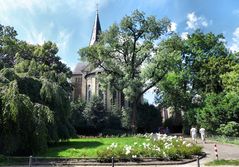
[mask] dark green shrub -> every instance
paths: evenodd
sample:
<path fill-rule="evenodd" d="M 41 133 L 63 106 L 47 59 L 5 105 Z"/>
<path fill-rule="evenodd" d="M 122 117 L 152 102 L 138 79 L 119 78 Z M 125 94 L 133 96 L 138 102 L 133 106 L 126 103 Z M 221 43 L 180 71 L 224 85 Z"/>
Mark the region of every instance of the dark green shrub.
<path fill-rule="evenodd" d="M 87 126 L 94 129 L 99 132 L 101 132 L 103 128 L 105 128 L 107 120 L 107 116 L 106 109 L 105 109 L 101 99 L 102 98 L 94 96 L 91 101 L 87 104 L 83 112 L 83 116 L 87 122 Z"/>
<path fill-rule="evenodd" d="M 226 124 L 223 124 L 219 126 L 221 127 L 217 129 L 217 132 L 222 135 L 233 137 L 239 137 L 239 123 L 238 123 L 234 121 L 231 121 Z"/>
<path fill-rule="evenodd" d="M 157 132 L 159 127 L 162 125 L 162 119 L 160 110 L 158 109 L 154 106 L 147 103 L 141 105 L 139 105 L 137 109 L 138 114 L 137 121 L 138 132 L 140 133 L 153 132 Z"/>
<path fill-rule="evenodd" d="M 78 134 L 83 134 L 84 129 L 87 129 L 87 123 L 83 115 L 83 111 L 84 111 L 86 105 L 85 102 L 84 102 L 80 100 L 72 102 L 71 103 L 71 122 L 77 133 Z"/>
<path fill-rule="evenodd" d="M 111 110 L 112 111 L 107 112 L 107 118 L 108 118 L 106 127 L 107 129 L 111 129 L 114 130 L 112 129 L 118 130 L 122 129 L 121 120 L 121 110 L 118 109 L 117 106 L 113 106 Z"/>

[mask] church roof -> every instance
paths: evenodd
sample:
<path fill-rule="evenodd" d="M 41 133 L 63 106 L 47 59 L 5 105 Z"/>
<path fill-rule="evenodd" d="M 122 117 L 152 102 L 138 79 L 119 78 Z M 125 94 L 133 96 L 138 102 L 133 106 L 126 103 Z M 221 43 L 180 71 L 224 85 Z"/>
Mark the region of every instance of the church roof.
<path fill-rule="evenodd" d="M 90 46 L 95 44 L 98 41 L 101 30 L 101 27 L 99 17 L 98 10 L 97 8 L 95 20 L 92 32 L 91 39 L 89 44 Z M 83 74 L 85 69 L 86 69 L 89 64 L 89 63 L 84 62 L 83 64 L 83 62 L 79 62 L 76 66 L 74 70 L 73 71 L 73 75 Z M 97 68 L 95 69 L 88 74 L 93 74 L 99 72 L 103 71 L 101 70 L 103 69 Z"/>
<path fill-rule="evenodd" d="M 101 27 L 99 17 L 98 11 L 97 9 L 96 14 L 94 25 L 92 32 L 91 39 L 89 44 L 90 46 L 94 44 L 98 41 L 100 32 L 101 32 Z"/>
<path fill-rule="evenodd" d="M 79 74 L 83 74 L 83 71 L 87 66 L 89 64 L 85 63 L 79 62 L 76 66 L 74 70 L 73 71 L 73 76 L 75 73 L 75 75 Z"/>

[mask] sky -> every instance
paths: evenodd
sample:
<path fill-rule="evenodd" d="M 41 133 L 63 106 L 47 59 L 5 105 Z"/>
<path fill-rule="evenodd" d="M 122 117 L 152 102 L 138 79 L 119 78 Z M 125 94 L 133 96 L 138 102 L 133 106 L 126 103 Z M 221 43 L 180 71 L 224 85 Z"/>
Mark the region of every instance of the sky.
<path fill-rule="evenodd" d="M 225 35 L 226 45 L 231 51 L 239 51 L 239 1 L 235 0 L 0 0 L 0 24 L 5 25 L 13 26 L 18 33 L 18 39 L 24 40 L 33 44 L 42 44 L 46 41 L 52 41 L 56 43 L 59 49 L 58 55 L 62 58 L 62 61 L 68 65 L 73 70 L 75 66 L 79 61 L 79 56 L 77 52 L 80 48 L 88 46 L 90 39 L 96 11 L 96 4 L 99 3 L 99 14 L 102 30 L 105 30 L 114 23 L 119 23 L 122 18 L 126 15 L 130 15 L 136 9 L 143 11 L 148 15 L 153 15 L 160 19 L 166 17 L 170 19 L 172 24 L 171 30 L 177 32 L 182 38 L 186 38 L 186 34 L 191 33 L 199 28 L 204 32 L 212 32 L 216 34 L 221 34 Z M 153 98 L 152 90 L 147 93 L 145 97 L 152 103 L 154 98 Z"/>

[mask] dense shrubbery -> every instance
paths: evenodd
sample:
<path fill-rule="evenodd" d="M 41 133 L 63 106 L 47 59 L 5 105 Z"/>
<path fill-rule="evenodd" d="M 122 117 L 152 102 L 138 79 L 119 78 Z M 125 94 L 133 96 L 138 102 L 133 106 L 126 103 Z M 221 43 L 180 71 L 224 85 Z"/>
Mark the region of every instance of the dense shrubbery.
<path fill-rule="evenodd" d="M 238 136 L 239 132 L 238 124 L 239 112 L 238 114 L 239 105 L 238 101 L 239 97 L 237 94 L 230 92 L 226 93 L 214 94 L 216 93 L 207 94 L 201 106 L 199 107 L 194 108 L 185 113 L 184 118 L 185 127 L 189 127 L 193 125 L 197 125 L 199 127 L 205 127 L 207 132 L 207 133 L 219 135 L 231 136 L 233 137 Z"/>
<path fill-rule="evenodd" d="M 239 137 L 239 123 L 238 123 L 234 121 L 229 121 L 231 122 L 227 122 L 227 124 L 222 124 L 221 123 L 220 128 L 217 129 L 217 132 L 222 135 L 234 137 Z"/>
<path fill-rule="evenodd" d="M 137 121 L 138 133 L 143 133 L 158 132 L 159 127 L 162 126 L 162 122 L 161 113 L 156 107 L 147 103 L 141 105 L 139 105 L 138 110 L 138 116 Z"/>
<path fill-rule="evenodd" d="M 140 158 L 149 157 L 154 157 L 158 159 L 159 160 L 178 160 L 186 158 L 192 158 L 192 155 L 196 155 L 201 154 L 202 148 L 185 141 L 181 138 L 159 134 L 148 134 L 150 135 L 145 135 L 141 137 L 146 137 L 148 138 L 147 142 L 141 144 L 136 142 L 132 145 L 121 145 L 118 143 L 113 143 L 108 147 L 104 149 L 103 149 L 97 153 L 99 160 L 100 161 L 107 162 L 111 161 L 111 158 L 114 157 L 116 161 L 139 161 L 142 159 Z"/>
<path fill-rule="evenodd" d="M 131 117 L 130 113 L 129 108 L 123 108 L 120 110 L 115 106 L 112 107 L 111 111 L 106 111 L 102 102 L 99 97 L 93 97 L 91 101 L 87 104 L 80 101 L 72 102 L 71 107 L 72 105 L 72 115 L 71 120 L 78 134 L 85 135 L 96 135 L 100 134 L 107 135 L 118 135 L 129 132 L 131 127 Z M 142 133 L 151 132 L 156 132 L 162 123 L 161 113 L 155 106 L 147 104 L 143 104 L 138 107 L 138 118 L 137 120 L 138 132 Z"/>

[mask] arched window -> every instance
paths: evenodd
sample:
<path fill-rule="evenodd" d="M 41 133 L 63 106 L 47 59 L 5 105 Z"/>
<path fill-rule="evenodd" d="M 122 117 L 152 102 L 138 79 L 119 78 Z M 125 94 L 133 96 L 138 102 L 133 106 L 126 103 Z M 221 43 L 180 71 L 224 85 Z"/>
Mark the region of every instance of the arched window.
<path fill-rule="evenodd" d="M 91 99 L 92 94 L 91 87 L 89 84 L 87 87 L 87 101 L 90 101 Z"/>

